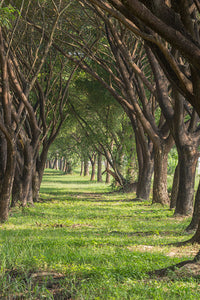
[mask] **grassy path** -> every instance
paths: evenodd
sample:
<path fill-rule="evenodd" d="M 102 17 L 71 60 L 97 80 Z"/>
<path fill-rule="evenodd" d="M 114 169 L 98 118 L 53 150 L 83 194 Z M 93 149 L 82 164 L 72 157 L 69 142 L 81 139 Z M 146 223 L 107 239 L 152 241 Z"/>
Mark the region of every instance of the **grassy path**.
<path fill-rule="evenodd" d="M 198 269 L 194 274 L 187 271 L 171 272 L 164 278 L 149 278 L 147 272 L 174 264 L 194 256 L 198 250 L 198 246 L 187 246 L 179 248 L 172 246 L 166 246 L 167 243 L 189 239 L 184 230 L 190 219 L 174 219 L 172 210 L 156 205 L 152 206 L 147 202 L 134 202 L 134 194 L 124 194 L 110 193 L 110 188 L 104 184 L 91 183 L 88 178 L 82 178 L 77 175 L 62 175 L 61 173 L 48 170 L 45 174 L 40 195 L 40 202 L 31 207 L 23 209 L 17 208 L 12 210 L 9 222 L 0 226 L 0 260 L 1 264 L 0 283 L 0 299 L 119 299 L 200 299 L 200 273 Z"/>

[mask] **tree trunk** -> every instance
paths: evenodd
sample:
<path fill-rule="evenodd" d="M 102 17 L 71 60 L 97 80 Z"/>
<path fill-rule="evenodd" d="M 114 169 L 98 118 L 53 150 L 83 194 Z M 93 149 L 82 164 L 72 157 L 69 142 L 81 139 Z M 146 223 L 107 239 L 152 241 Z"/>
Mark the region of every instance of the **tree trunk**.
<path fill-rule="evenodd" d="M 109 184 L 110 184 L 110 173 L 108 172 L 106 172 L 106 183 Z M 106 166 L 106 170 L 110 170 L 110 165 L 107 159 L 105 163 Z"/>
<path fill-rule="evenodd" d="M 132 148 L 131 153 L 129 160 L 129 163 L 127 171 L 128 180 L 130 183 L 134 183 L 135 181 L 136 167 L 135 154 L 133 149 Z"/>
<path fill-rule="evenodd" d="M 81 161 L 81 165 L 80 176 L 84 175 L 83 174 L 84 166 L 84 161 Z"/>
<path fill-rule="evenodd" d="M 33 150 L 31 146 L 29 141 L 28 140 L 24 146 L 24 167 L 23 165 L 24 171 L 23 169 L 22 185 L 23 193 L 22 206 L 26 206 L 27 204 L 30 187 L 32 191 L 32 181 L 33 163 Z"/>
<path fill-rule="evenodd" d="M 195 243 L 196 243 L 200 244 L 200 219 L 198 225 L 198 226 L 196 231 L 194 235 L 188 242 Z"/>
<path fill-rule="evenodd" d="M 177 164 L 174 175 L 172 189 L 171 194 L 170 209 L 174 209 L 176 206 L 177 199 L 179 186 L 179 164 Z"/>
<path fill-rule="evenodd" d="M 88 159 L 84 159 L 84 176 L 89 176 L 89 164 Z"/>
<path fill-rule="evenodd" d="M 31 185 L 30 183 L 29 188 L 27 199 L 27 202 L 29 205 L 34 206 L 33 198 L 33 194 L 32 183 Z"/>
<path fill-rule="evenodd" d="M 200 221 L 200 183 L 199 181 L 198 189 L 196 193 L 195 199 L 195 203 L 194 208 L 192 219 L 190 223 L 186 229 L 186 231 L 194 230 L 198 228 L 198 225 Z"/>
<path fill-rule="evenodd" d="M 138 199 L 141 199 L 148 200 L 149 198 L 151 188 L 151 184 L 154 167 L 154 162 L 151 160 L 149 160 L 145 162 L 141 171 L 140 169 L 139 175 L 140 173 L 138 180 L 137 189 L 136 194 Z"/>
<path fill-rule="evenodd" d="M 167 171 L 168 153 L 170 149 L 164 145 L 161 145 L 157 150 L 155 146 L 154 149 L 154 172 L 153 193 L 153 199 L 152 203 L 159 203 L 163 205 L 168 205 L 170 201 L 169 198 L 167 188 Z"/>
<path fill-rule="evenodd" d="M 150 192 L 151 188 L 151 184 L 154 167 L 153 149 L 153 145 L 151 141 L 146 140 L 143 128 L 139 122 L 138 123 L 132 118 L 131 117 L 132 123 L 132 125 L 135 133 L 136 149 L 138 161 L 138 167 L 139 171 L 137 183 L 136 197 L 139 199 L 149 200 Z"/>
<path fill-rule="evenodd" d="M 95 176 L 96 162 L 96 153 L 94 156 L 90 161 L 91 161 L 92 169 L 90 181 L 94 181 L 95 180 Z"/>
<path fill-rule="evenodd" d="M 37 156 L 35 168 L 33 168 L 32 183 L 32 190 L 33 200 L 34 202 L 38 201 L 39 197 L 40 185 L 41 187 L 42 180 L 44 173 L 45 167 L 45 163 L 47 159 L 48 153 L 49 148 L 51 144 L 49 143 L 45 144 L 43 144 L 43 148 L 41 154 Z M 54 160 L 53 168 L 54 168 L 55 162 Z M 51 168 L 51 164 L 50 162 L 50 166 Z"/>
<path fill-rule="evenodd" d="M 4 135 L 0 132 L 0 182 L 1 182 L 4 176 L 5 170 L 6 170 L 7 156 L 7 143 Z"/>
<path fill-rule="evenodd" d="M 97 176 L 97 180 L 98 182 L 102 182 L 103 181 L 102 178 L 102 154 L 100 153 L 98 153 L 98 165 Z"/>
<path fill-rule="evenodd" d="M 40 183 L 39 173 L 35 170 L 33 173 L 32 182 L 32 192 L 33 202 L 37 202 L 39 199 Z"/>
<path fill-rule="evenodd" d="M 198 157 L 198 155 L 196 147 L 192 147 L 191 145 L 189 146 L 183 147 L 180 149 L 178 149 L 179 159 L 180 168 L 179 183 L 179 187 L 175 212 L 175 215 L 182 215 L 184 216 L 191 215 L 193 211 L 194 186 L 195 180 L 195 174 Z"/>
<path fill-rule="evenodd" d="M 59 161 L 58 157 L 56 158 L 55 169 L 58 170 L 59 170 Z"/>
<path fill-rule="evenodd" d="M 152 177 L 154 168 L 154 159 L 152 158 L 152 154 L 150 149 L 141 143 L 139 137 L 138 139 L 138 134 L 136 134 L 136 146 L 138 161 L 139 170 L 138 179 L 137 189 L 136 194 L 137 198 L 141 199 L 148 200 L 150 195 Z"/>
<path fill-rule="evenodd" d="M 16 157 L 16 153 L 15 146 L 11 141 L 7 140 L 7 153 L 6 168 L 2 182 L 0 197 L 0 221 L 1 223 L 7 221 L 9 213 L 9 209 L 11 197 L 15 171 Z"/>
<path fill-rule="evenodd" d="M 53 161 L 51 160 L 49 160 L 49 168 L 52 169 L 53 169 Z"/>
<path fill-rule="evenodd" d="M 65 174 L 66 172 L 65 173 L 67 161 L 64 157 L 63 160 L 62 170 Z"/>
<path fill-rule="evenodd" d="M 12 192 L 12 198 L 11 205 L 9 206 L 14 207 L 15 207 L 18 202 L 21 203 L 22 197 L 23 199 L 23 194 L 22 181 L 17 179 L 17 175 L 15 174 L 13 185 Z"/>

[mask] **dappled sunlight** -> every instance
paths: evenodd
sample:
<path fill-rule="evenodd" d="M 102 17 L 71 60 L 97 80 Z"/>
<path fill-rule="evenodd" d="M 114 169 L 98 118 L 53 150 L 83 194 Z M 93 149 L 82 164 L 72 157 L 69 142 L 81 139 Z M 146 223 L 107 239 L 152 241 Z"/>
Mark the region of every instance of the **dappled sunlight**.
<path fill-rule="evenodd" d="M 158 205 L 152 206 L 149 201 L 133 201 L 135 194 L 130 194 L 111 192 L 111 188 L 102 183 L 75 184 L 83 179 L 78 175 L 57 175 L 53 171 L 53 183 L 50 179 L 51 175 L 45 175 L 40 194 L 40 201 L 35 203 L 34 207 L 16 207 L 11 210 L 9 222 L 0 225 L 1 232 L 0 243 L 0 252 L 3 264 L 2 269 L 5 275 L 4 279 L 10 278 L 13 289 L 20 284 L 26 282 L 30 285 L 30 292 L 39 284 L 55 295 L 67 295 L 78 294 L 86 283 L 88 289 L 90 283 L 97 287 L 97 293 L 104 287 L 110 294 L 119 289 L 118 293 L 126 293 L 126 290 L 131 290 L 134 296 L 136 285 L 138 290 L 147 288 L 147 295 L 152 289 L 154 278 L 149 278 L 148 272 L 178 263 L 184 259 L 192 259 L 198 251 L 198 245 L 190 245 L 182 247 L 178 247 L 168 244 L 188 239 L 188 234 L 184 230 L 191 218 L 173 218 L 173 211 Z M 177 281 L 171 281 L 170 276 L 157 288 L 162 295 L 162 288 L 167 288 L 166 282 L 170 281 L 174 289 L 177 283 L 182 284 L 181 278 L 177 276 Z M 188 278 L 187 286 L 189 287 L 191 283 Z M 97 186 L 97 193 L 93 188 Z M 198 285 L 194 282 L 196 290 Z"/>

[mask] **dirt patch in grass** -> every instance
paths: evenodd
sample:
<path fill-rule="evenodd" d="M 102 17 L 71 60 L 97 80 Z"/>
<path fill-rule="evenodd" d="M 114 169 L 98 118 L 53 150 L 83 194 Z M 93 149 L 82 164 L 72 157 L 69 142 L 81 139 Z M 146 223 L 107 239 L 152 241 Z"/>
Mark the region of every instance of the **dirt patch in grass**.
<path fill-rule="evenodd" d="M 192 244 L 194 245 L 189 245 L 181 247 L 176 247 L 170 246 L 170 250 L 169 247 L 156 246 L 146 245 L 137 245 L 126 247 L 131 251 L 150 252 L 159 252 L 165 254 L 166 256 L 173 257 L 177 257 L 181 258 L 188 257 L 193 257 L 198 253 L 199 249 L 199 245 L 197 244 Z"/>
<path fill-rule="evenodd" d="M 171 247 L 170 253 L 169 251 L 167 254 L 167 256 L 172 257 L 181 257 L 179 258 L 186 256 L 194 256 L 198 253 L 199 249 L 199 245 L 197 244 L 195 245 L 191 245 L 180 247 Z"/>

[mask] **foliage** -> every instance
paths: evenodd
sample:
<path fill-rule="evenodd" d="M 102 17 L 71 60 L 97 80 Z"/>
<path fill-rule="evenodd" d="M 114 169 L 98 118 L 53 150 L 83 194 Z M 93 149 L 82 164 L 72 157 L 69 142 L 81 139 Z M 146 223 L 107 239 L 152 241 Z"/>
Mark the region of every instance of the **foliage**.
<path fill-rule="evenodd" d="M 5 27 L 8 29 L 12 26 L 11 25 L 12 21 L 14 21 L 16 17 L 15 12 L 19 13 L 17 9 L 16 9 L 11 5 L 9 4 L 8 6 L 4 7 L 0 7 L 0 26 Z"/>
<path fill-rule="evenodd" d="M 168 174 L 174 174 L 176 166 L 177 166 L 178 160 L 178 155 L 177 150 L 174 146 L 170 151 L 168 155 Z"/>

